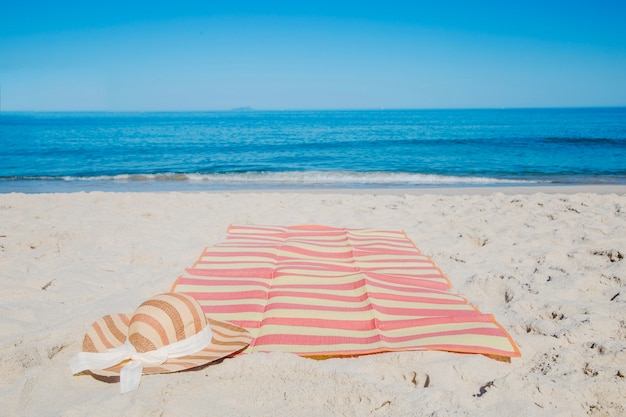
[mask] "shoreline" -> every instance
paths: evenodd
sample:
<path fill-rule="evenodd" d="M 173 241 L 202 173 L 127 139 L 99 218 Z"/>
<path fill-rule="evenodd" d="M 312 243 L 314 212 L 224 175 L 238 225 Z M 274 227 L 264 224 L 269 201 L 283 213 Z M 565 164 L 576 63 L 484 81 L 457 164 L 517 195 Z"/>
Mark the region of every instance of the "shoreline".
<path fill-rule="evenodd" d="M 275 188 L 269 187 L 265 188 L 225 189 L 165 189 L 161 190 L 157 187 L 153 189 L 136 189 L 132 188 L 126 189 L 90 189 L 39 191 L 21 191 L 17 190 L 0 192 L 0 196 L 14 194 L 67 194 L 101 192 L 106 193 L 202 193 L 217 194 L 228 193 L 239 194 L 274 193 L 287 194 L 291 193 L 300 194 L 362 194 L 385 195 L 478 195 L 485 195 L 497 193 L 512 194 L 533 194 L 537 193 L 554 194 L 571 194 L 584 193 L 607 194 L 626 194 L 626 184 L 614 184 L 564 185 L 504 185 L 470 186 L 413 187 L 358 187 L 344 188 L 340 187 L 318 188 Z"/>
<path fill-rule="evenodd" d="M 190 191 L 188 192 L 227 193 L 235 193 L 239 194 L 252 193 L 284 193 L 307 194 L 356 194 L 389 195 L 484 195 L 499 193 L 508 194 L 521 194 L 525 195 L 538 193 L 553 194 L 577 194 L 581 193 L 602 194 L 626 194 L 626 185 L 522 185 L 518 186 L 471 186 L 454 187 L 388 188 L 339 188 L 317 189 L 296 189 L 290 190 L 274 189 L 252 190 L 222 190 Z"/>
<path fill-rule="evenodd" d="M 0 364 L 0 407 L 6 415 L 68 416 L 173 416 L 199 413 L 239 416 L 258 415 L 309 417 L 321 415 L 411 415 L 416 414 L 494 417 L 504 415 L 619 417 L 626 413 L 626 367 L 623 360 L 626 347 L 626 186 L 592 186 L 555 188 L 551 187 L 494 187 L 405 190 L 335 190 L 259 191 L 15 193 L 0 194 L 0 353 L 4 359 Z M 322 224 L 336 227 L 402 229 L 418 248 L 436 263 L 453 285 L 450 291 L 463 297 L 485 314 L 492 314 L 518 344 L 522 356 L 507 363 L 481 356 L 432 351 L 396 352 L 317 361 L 279 352 L 245 354 L 193 372 L 144 376 L 137 392 L 121 395 L 117 384 L 108 384 L 86 375 L 72 376 L 66 363 L 80 349 L 82 338 L 93 321 L 107 314 L 133 311 L 144 299 L 169 290 L 177 277 L 197 259 L 203 249 L 223 241 L 228 224 Z"/>

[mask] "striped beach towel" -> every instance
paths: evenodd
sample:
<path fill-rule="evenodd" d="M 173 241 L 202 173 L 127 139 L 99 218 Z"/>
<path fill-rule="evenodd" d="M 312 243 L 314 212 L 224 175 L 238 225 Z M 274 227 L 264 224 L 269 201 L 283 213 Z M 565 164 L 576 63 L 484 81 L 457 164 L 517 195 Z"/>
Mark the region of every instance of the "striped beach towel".
<path fill-rule="evenodd" d="M 268 351 L 286 351 L 309 357 L 348 356 L 381 352 L 425 349 L 484 354 L 501 357 L 520 356 L 519 350 L 508 334 L 491 315 L 482 313 L 463 298 L 449 292 L 450 282 L 428 256 L 423 255 L 402 231 L 371 229 L 346 229 L 315 225 L 297 226 L 243 226 L 231 225 L 225 241 L 205 250 L 195 264 L 176 280 L 172 291 L 185 293 L 197 299 L 207 314 L 214 319 L 231 322 L 249 330 L 254 338 L 245 352 Z"/>

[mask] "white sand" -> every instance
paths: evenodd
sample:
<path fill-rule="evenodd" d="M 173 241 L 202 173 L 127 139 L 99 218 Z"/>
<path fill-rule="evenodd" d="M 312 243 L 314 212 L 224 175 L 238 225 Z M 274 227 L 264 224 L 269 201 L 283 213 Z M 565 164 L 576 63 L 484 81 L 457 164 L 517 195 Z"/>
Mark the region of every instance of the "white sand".
<path fill-rule="evenodd" d="M 0 415 L 51 416 L 334 416 L 626 416 L 626 258 L 626 189 L 619 187 L 614 189 L 520 190 L 456 190 L 457 195 L 378 193 L 150 193 L 5 194 L 0 197 Z M 177 276 L 199 256 L 203 248 L 221 241 L 230 223 L 283 225 L 313 223 L 352 228 L 373 227 L 404 230 L 423 252 L 431 256 L 451 280 L 454 289 L 486 313 L 493 313 L 518 344 L 523 356 L 505 364 L 482 356 L 427 351 L 380 354 L 356 358 L 316 361 L 279 353 L 245 355 L 193 372 L 143 377 L 139 391 L 121 396 L 118 384 L 107 384 L 87 376 L 72 376 L 66 363 L 80 348 L 83 335 L 93 320 L 112 312 L 132 312 L 141 301 L 156 293 L 167 291 Z"/>

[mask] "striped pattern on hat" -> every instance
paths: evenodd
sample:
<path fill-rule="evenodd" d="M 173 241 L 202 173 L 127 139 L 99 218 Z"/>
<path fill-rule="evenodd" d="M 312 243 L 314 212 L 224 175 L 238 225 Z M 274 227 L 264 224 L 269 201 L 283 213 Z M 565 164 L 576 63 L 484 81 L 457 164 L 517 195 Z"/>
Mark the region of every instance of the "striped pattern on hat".
<path fill-rule="evenodd" d="M 127 338 L 138 352 L 148 352 L 190 337 L 198 333 L 207 325 L 211 325 L 212 337 L 211 344 L 201 351 L 181 358 L 169 359 L 159 366 L 144 366 L 142 374 L 169 373 L 197 367 L 230 355 L 245 348 L 250 343 L 251 337 L 247 330 L 232 324 L 207 318 L 196 300 L 184 294 L 167 293 L 155 296 L 141 304 L 133 314 L 114 314 L 103 317 L 94 323 L 86 334 L 83 341 L 83 352 L 105 352 L 109 349 L 118 347 L 124 344 Z M 126 361 L 115 366 L 102 370 L 89 370 L 93 374 L 107 377 L 118 376 Z"/>
<path fill-rule="evenodd" d="M 194 266 L 186 271 L 174 284 L 172 291 L 190 295 L 198 300 L 206 314 L 218 319 L 226 319 L 251 331 L 254 339 L 245 352 L 268 351 L 284 351 L 310 357 L 344 356 L 390 351 L 431 349 L 511 357 L 519 355 L 519 350 L 508 334 L 491 315 L 482 313 L 465 299 L 449 292 L 450 282 L 429 257 L 421 253 L 403 231 L 375 229 L 346 229 L 315 225 L 300 226 L 231 226 L 226 241 L 204 251 Z"/>
<path fill-rule="evenodd" d="M 130 320 L 128 339 L 138 352 L 148 352 L 187 338 L 198 333 L 208 324 L 205 316 L 199 304 L 189 297 L 180 297 L 180 294 L 160 294 L 142 303 L 137 309 Z"/>

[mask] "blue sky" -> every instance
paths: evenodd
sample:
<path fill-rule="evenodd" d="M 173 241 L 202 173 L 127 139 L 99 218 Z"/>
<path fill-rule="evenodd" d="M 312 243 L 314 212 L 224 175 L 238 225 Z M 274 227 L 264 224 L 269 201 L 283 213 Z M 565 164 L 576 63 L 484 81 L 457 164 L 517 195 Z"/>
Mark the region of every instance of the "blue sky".
<path fill-rule="evenodd" d="M 505 107 L 626 106 L 626 1 L 527 1 L 523 2 L 485 1 L 379 1 L 373 2 L 331 1 L 300 2 L 258 1 L 109 1 L 105 2 L 71 1 L 39 2 L 0 0 L 0 80 L 3 110 L 105 110 L 109 111 L 192 110 L 223 110 L 247 106 L 257 109 L 463 108 Z"/>

